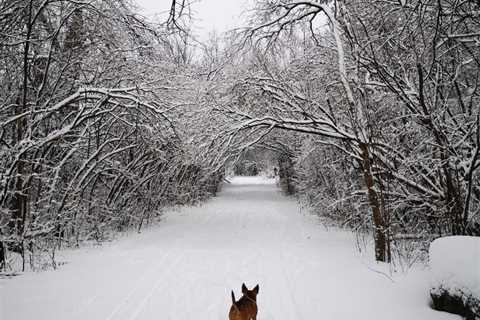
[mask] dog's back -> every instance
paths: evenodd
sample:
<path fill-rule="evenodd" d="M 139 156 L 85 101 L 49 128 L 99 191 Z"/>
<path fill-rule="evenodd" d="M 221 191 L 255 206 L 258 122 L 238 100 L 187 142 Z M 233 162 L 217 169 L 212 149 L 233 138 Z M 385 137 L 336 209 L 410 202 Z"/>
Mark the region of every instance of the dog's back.
<path fill-rule="evenodd" d="M 237 302 L 235 299 L 234 292 L 231 293 L 232 297 L 232 305 L 229 312 L 229 320 L 256 320 L 257 313 L 258 311 L 256 301 L 256 297 L 258 293 L 259 289 L 258 285 L 252 290 L 248 290 L 244 284 L 242 284 L 242 289 L 243 295 Z"/>

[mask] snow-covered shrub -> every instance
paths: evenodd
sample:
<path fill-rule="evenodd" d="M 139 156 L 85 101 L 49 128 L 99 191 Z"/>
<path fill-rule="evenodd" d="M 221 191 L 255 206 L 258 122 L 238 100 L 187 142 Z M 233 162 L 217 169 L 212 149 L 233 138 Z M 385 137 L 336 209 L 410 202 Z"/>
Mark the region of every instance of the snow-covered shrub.
<path fill-rule="evenodd" d="M 430 256 L 430 264 L 432 275 L 432 285 L 430 293 L 433 301 L 433 305 L 435 309 L 449 312 L 459 314 L 470 320 L 480 319 L 480 237 L 458 236 L 452 236 L 437 239 L 431 243 L 429 252 Z"/>
<path fill-rule="evenodd" d="M 359 188 L 359 182 L 354 172 L 354 165 L 346 159 L 346 157 L 331 146 L 327 146 L 312 139 L 306 138 L 295 161 L 294 169 L 296 173 L 295 187 L 298 191 L 298 197 L 303 204 L 311 208 L 316 214 L 340 225 L 355 229 L 361 229 L 365 232 L 365 207 L 362 203 L 361 198 L 352 194 Z"/>

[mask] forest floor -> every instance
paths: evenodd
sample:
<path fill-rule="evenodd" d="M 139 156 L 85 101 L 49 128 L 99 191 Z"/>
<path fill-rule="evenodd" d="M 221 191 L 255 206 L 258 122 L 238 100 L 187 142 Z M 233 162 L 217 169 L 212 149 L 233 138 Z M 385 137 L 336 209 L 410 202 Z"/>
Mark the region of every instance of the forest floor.
<path fill-rule="evenodd" d="M 167 213 L 160 223 L 139 234 L 133 234 L 100 247 L 86 248 L 62 252 L 61 260 L 67 262 L 57 270 L 25 274 L 0 281 L 0 319 L 5 320 L 72 320 L 140 320 L 144 319 L 167 320 L 226 320 L 231 303 L 230 290 L 234 290 L 238 300 L 242 281 L 250 288 L 258 283 L 260 287 L 258 298 L 258 320 L 292 320 L 413 319 L 424 320 L 461 319 L 456 316 L 430 309 L 428 288 L 429 282 L 428 270 L 413 269 L 407 274 L 388 274 L 388 266 L 375 263 L 371 253 L 359 254 L 355 247 L 355 237 L 349 232 L 324 228 L 315 218 L 300 210 L 297 203 L 281 194 L 273 181 L 259 178 L 235 178 L 217 197 L 198 207 L 188 207 Z"/>

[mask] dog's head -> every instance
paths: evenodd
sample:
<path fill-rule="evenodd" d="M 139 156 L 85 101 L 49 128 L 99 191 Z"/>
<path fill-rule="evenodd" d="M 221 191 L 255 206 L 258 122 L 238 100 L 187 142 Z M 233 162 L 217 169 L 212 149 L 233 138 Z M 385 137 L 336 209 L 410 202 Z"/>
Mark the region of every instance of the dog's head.
<path fill-rule="evenodd" d="M 256 298 L 259 292 L 259 285 L 257 284 L 252 290 L 248 290 L 248 289 L 243 282 L 242 287 L 242 291 L 243 295 L 249 298 L 254 301 L 256 301 Z"/>

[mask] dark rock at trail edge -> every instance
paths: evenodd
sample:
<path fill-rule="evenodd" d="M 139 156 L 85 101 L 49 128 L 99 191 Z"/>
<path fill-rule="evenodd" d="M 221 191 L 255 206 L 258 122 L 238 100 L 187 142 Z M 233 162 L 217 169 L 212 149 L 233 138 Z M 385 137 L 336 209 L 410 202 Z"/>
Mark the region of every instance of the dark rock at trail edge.
<path fill-rule="evenodd" d="M 439 288 L 435 288 L 431 290 L 430 294 L 433 301 L 433 309 L 440 311 L 445 311 L 451 313 L 460 315 L 467 320 L 480 320 L 480 299 L 475 297 L 471 294 L 466 293 L 459 289 L 453 290 L 447 290 L 441 287 Z"/>

